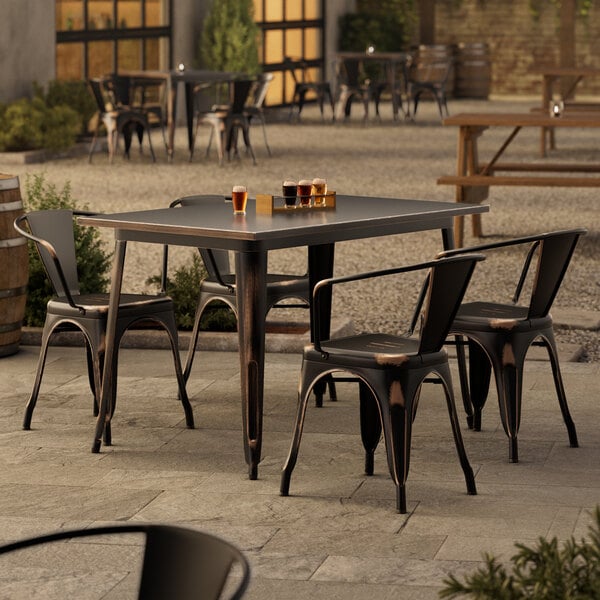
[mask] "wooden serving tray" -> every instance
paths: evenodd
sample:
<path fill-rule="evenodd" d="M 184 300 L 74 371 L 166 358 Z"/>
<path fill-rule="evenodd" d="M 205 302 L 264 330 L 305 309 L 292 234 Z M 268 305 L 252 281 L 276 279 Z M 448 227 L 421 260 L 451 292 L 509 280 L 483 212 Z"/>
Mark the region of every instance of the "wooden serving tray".
<path fill-rule="evenodd" d="M 256 194 L 256 214 L 270 214 L 283 212 L 291 214 L 295 214 L 295 212 L 301 213 L 305 211 L 315 211 L 336 209 L 336 191 L 328 191 L 323 197 L 325 203 L 314 206 L 314 196 L 311 197 L 311 205 L 307 207 L 301 207 L 297 204 L 294 208 L 286 208 L 285 204 L 285 200 L 283 196 L 276 196 L 265 194 Z"/>

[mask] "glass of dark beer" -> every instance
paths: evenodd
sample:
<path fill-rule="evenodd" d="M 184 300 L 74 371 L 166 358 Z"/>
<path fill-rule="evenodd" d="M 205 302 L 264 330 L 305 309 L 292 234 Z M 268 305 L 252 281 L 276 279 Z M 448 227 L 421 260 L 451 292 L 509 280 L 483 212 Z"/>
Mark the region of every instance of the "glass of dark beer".
<path fill-rule="evenodd" d="M 297 196 L 297 183 L 291 180 L 287 180 L 283 182 L 282 187 L 283 195 L 285 203 L 285 207 L 289 209 L 295 208 L 296 204 Z"/>
<path fill-rule="evenodd" d="M 298 194 L 300 202 L 300 207 L 309 207 L 311 204 L 312 184 L 312 180 L 304 179 L 299 181 L 298 186 Z"/>

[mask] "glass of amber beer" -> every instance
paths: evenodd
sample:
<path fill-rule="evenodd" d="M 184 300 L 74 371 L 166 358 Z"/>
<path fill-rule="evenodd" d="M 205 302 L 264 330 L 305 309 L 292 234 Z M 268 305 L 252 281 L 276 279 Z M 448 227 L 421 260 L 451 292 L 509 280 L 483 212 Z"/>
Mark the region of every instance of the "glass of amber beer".
<path fill-rule="evenodd" d="M 232 193 L 233 214 L 246 215 L 246 209 L 247 199 L 248 195 L 246 186 L 237 185 L 233 186 Z"/>
<path fill-rule="evenodd" d="M 314 206 L 321 206 L 325 205 L 325 196 L 327 193 L 327 183 L 325 179 L 321 178 L 314 178 L 312 182 L 312 192 L 314 196 Z"/>
<path fill-rule="evenodd" d="M 312 180 L 304 179 L 299 181 L 298 186 L 298 194 L 300 201 L 300 207 L 309 207 L 311 203 L 312 185 Z"/>
<path fill-rule="evenodd" d="M 285 203 L 285 207 L 289 209 L 295 208 L 296 204 L 297 196 L 297 183 L 291 180 L 287 180 L 283 182 L 282 187 L 283 195 Z"/>

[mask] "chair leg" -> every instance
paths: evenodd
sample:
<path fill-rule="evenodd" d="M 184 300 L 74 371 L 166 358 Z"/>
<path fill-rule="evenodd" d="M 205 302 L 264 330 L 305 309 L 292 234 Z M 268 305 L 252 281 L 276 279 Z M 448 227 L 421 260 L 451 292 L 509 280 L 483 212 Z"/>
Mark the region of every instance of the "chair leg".
<path fill-rule="evenodd" d="M 483 409 L 487 399 L 491 377 L 491 366 L 489 358 L 483 349 L 475 342 L 469 341 L 469 396 L 473 410 L 472 427 L 474 431 L 481 431 L 481 418 Z"/>
<path fill-rule="evenodd" d="M 267 150 L 268 156 L 272 156 L 272 153 L 267 140 L 266 124 L 264 118 L 260 116 L 261 120 L 262 128 L 265 145 Z"/>
<path fill-rule="evenodd" d="M 253 160 L 253 164 L 256 165 L 256 160 L 254 152 L 252 146 L 250 142 L 249 127 L 249 123 L 244 123 L 241 127 L 245 146 L 249 151 L 251 155 Z"/>
<path fill-rule="evenodd" d="M 468 494 L 473 495 L 477 494 L 476 486 L 473 471 L 468 459 L 464 445 L 454 399 L 449 368 L 440 371 L 441 380 L 444 388 L 449 416 L 456 449 L 464 475 Z"/>
<path fill-rule="evenodd" d="M 30 430 L 33 413 L 37 402 L 40 387 L 44 370 L 50 336 L 51 336 L 51 332 L 44 328 L 41 341 L 40 351 L 33 388 L 25 408 L 25 411 L 22 428 L 25 430 Z"/>
<path fill-rule="evenodd" d="M 558 354 L 554 337 L 551 331 L 549 336 L 544 337 L 544 342 L 547 349 L 552 369 L 556 392 L 564 422 L 567 428 L 569 439 L 570 447 L 579 447 L 575 425 L 573 421 L 569 410 L 559 365 Z"/>
<path fill-rule="evenodd" d="M 466 355 L 464 347 L 464 337 L 456 334 L 455 339 L 455 344 L 457 356 L 457 360 L 461 393 L 464 409 L 467 416 L 466 417 L 467 424 L 469 429 L 473 429 L 473 406 L 471 400 L 468 379 L 468 372 L 466 360 Z"/>
<path fill-rule="evenodd" d="M 381 420 L 376 400 L 373 396 L 371 390 L 363 381 L 359 381 L 360 415 L 361 438 L 365 452 L 365 474 L 369 476 L 373 475 L 374 471 L 374 454 L 380 440 L 382 431 Z"/>

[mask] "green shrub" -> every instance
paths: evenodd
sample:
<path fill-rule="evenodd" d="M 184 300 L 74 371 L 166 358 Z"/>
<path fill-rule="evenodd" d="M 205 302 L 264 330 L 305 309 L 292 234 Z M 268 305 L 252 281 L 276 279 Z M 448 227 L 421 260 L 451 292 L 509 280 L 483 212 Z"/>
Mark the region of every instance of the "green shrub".
<path fill-rule="evenodd" d="M 80 119 L 76 112 L 68 106 L 61 105 L 49 108 L 41 97 L 35 97 L 31 100 L 27 99 L 20 99 L 10 104 L 5 108 L 2 120 L 3 126 L 0 130 L 0 151 L 18 151 L 38 149 L 63 150 L 73 145 L 80 128 Z"/>
<path fill-rule="evenodd" d="M 476 570 L 473 574 L 465 576 L 463 584 L 453 574 L 443 581 L 446 587 L 439 594 L 441 598 L 454 598 L 460 596 L 469 596 L 476 599 L 505 600 L 531 599 L 536 600 L 589 600 L 600 599 L 600 507 L 596 507 L 594 515 L 595 524 L 589 528 L 589 540 L 583 538 L 578 542 L 572 537 L 560 546 L 555 536 L 550 542 L 540 536 L 536 546 L 530 547 L 523 544 L 515 544 L 519 552 L 511 558 L 512 568 L 510 572 L 492 556 L 486 554 L 486 565 Z"/>
<path fill-rule="evenodd" d="M 70 107 L 79 115 L 80 123 L 79 135 L 86 135 L 88 131 L 88 123 L 95 113 L 97 109 L 96 104 L 85 81 L 79 80 L 62 81 L 60 80 L 53 80 L 48 83 L 47 91 L 44 93 L 42 87 L 36 86 L 35 94 L 43 98 L 48 107 L 56 107 L 61 105 Z"/>
<path fill-rule="evenodd" d="M 254 20 L 254 13 L 252 0 L 213 0 L 210 10 L 205 19 L 203 29 L 198 48 L 201 66 L 215 70 L 237 72 L 252 75 L 256 74 L 261 70 L 258 55 L 258 46 L 259 30 Z"/>
<path fill-rule="evenodd" d="M 108 274 L 112 257 L 106 252 L 97 229 L 75 225 L 74 230 L 78 270 L 81 293 L 101 292 L 106 291 L 109 279 Z M 44 326 L 47 303 L 55 294 L 34 244 L 29 242 L 29 279 L 24 324 L 28 326 Z M 55 185 L 46 183 L 42 174 L 26 178 L 24 202 L 27 211 L 58 209 L 77 209 L 76 202 L 72 197 L 70 183 L 66 182 L 62 190 L 58 190 Z"/>
<path fill-rule="evenodd" d="M 191 330 L 193 326 L 198 299 L 199 287 L 202 280 L 206 278 L 207 274 L 199 254 L 195 253 L 190 264 L 182 266 L 175 270 L 172 278 L 167 277 L 166 292 L 173 300 L 175 305 L 177 327 L 181 330 Z M 236 331 L 237 327 L 235 315 L 227 306 L 219 302 L 212 302 L 204 311 L 200 324 L 200 330 L 223 331 Z M 147 284 L 161 285 L 161 276 L 156 275 L 147 280 Z"/>

